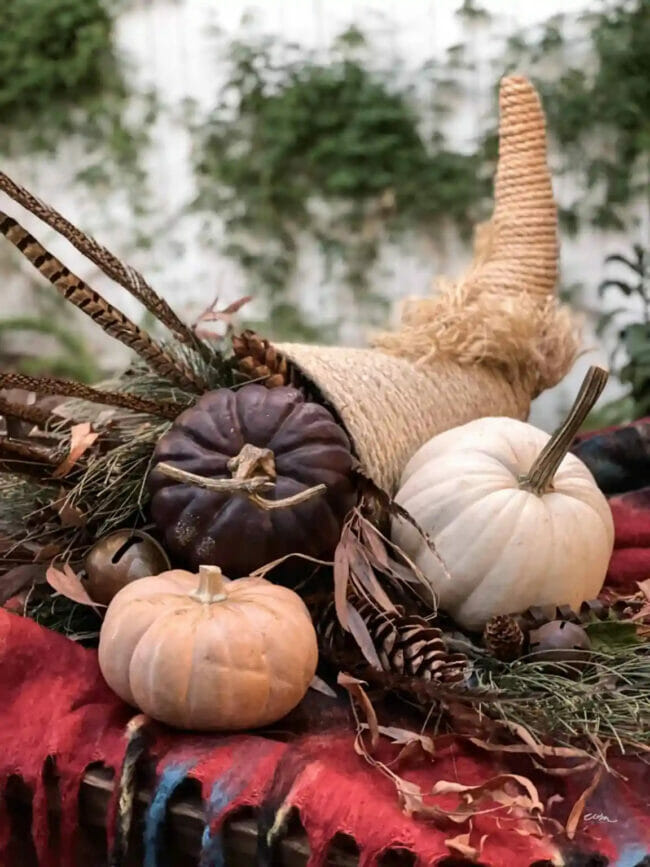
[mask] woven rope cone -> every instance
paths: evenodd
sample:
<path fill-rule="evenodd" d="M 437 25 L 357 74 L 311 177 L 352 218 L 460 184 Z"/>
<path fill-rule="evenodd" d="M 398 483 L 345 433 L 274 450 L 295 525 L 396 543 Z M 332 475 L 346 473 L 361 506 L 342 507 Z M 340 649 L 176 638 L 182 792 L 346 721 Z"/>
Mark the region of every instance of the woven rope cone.
<path fill-rule="evenodd" d="M 557 219 L 546 155 L 545 120 L 536 92 L 527 80 L 519 77 L 503 78 L 500 93 L 500 141 L 493 216 L 489 227 L 482 226 L 477 234 L 474 264 L 464 279 L 432 297 L 415 299 L 406 303 L 400 329 L 375 338 L 372 349 L 283 344 L 276 347 L 312 381 L 337 411 L 353 440 L 359 459 L 375 482 L 391 494 L 395 491 L 406 462 L 423 443 L 438 433 L 481 416 L 500 415 L 526 419 L 532 397 L 562 379 L 577 353 L 575 327 L 568 313 L 558 307 L 554 294 L 557 277 Z"/>

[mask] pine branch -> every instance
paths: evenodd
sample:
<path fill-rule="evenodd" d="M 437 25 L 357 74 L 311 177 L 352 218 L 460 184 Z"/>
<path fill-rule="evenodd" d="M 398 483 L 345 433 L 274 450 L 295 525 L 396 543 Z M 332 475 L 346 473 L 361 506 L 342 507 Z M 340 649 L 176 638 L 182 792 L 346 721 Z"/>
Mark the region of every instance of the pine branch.
<path fill-rule="evenodd" d="M 186 408 L 183 404 L 174 403 L 170 401 L 156 401 L 121 392 L 105 392 L 74 381 L 48 377 L 35 377 L 17 373 L 0 373 L 0 389 L 22 389 L 44 395 L 59 395 L 63 397 L 76 398 L 84 401 L 122 408 L 136 412 L 157 416 L 173 420 Z"/>
<path fill-rule="evenodd" d="M 152 288 L 138 271 L 122 262 L 107 249 L 93 238 L 77 228 L 53 208 L 40 200 L 5 174 L 0 171 L 0 188 L 14 200 L 63 236 L 79 251 L 102 270 L 105 274 L 132 294 L 163 324 L 177 337 L 180 342 L 193 347 L 206 357 L 208 351 L 202 342 L 196 335 L 177 315 L 164 299 Z"/>
<path fill-rule="evenodd" d="M 72 273 L 19 224 L 12 218 L 0 211 L 0 231 L 33 265 L 41 274 L 47 278 L 64 297 L 100 325 L 105 332 L 136 352 L 157 373 L 176 382 L 179 386 L 201 392 L 208 387 L 186 366 L 175 360 L 145 332 L 110 304 L 78 277 Z"/>

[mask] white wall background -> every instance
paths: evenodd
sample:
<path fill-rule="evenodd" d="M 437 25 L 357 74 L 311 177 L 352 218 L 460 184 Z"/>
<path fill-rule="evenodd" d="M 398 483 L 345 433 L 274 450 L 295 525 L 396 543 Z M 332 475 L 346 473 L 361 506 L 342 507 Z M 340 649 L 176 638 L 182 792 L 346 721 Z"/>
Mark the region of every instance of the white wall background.
<path fill-rule="evenodd" d="M 454 14 L 461 0 L 268 0 L 255 3 L 241 0 L 136 0 L 118 21 L 118 45 L 131 64 L 131 74 L 139 83 L 154 86 L 167 106 L 175 111 L 188 96 L 207 109 L 212 103 L 224 72 L 207 31 L 217 23 L 227 36 L 237 34 L 243 14 L 253 10 L 261 28 L 312 48 L 325 48 L 344 27 L 353 22 L 374 33 L 389 55 L 399 55 L 414 67 L 433 56 L 442 57 L 447 47 L 468 38 Z M 201 217 L 179 214 L 193 193 L 188 134 L 173 118 L 173 110 L 160 117 L 146 162 L 153 192 L 154 215 L 152 227 L 160 232 L 151 250 L 135 250 L 128 255 L 185 319 L 191 320 L 219 292 L 224 303 L 246 294 L 246 279 L 237 266 L 200 242 Z M 70 184 L 83 156 L 72 141 L 51 159 L 17 159 L 2 168 L 119 254 L 126 254 L 133 228 L 129 212 L 121 195 L 92 192 Z M 543 4 L 505 0 L 481 0 L 494 17 L 492 24 L 471 30 L 472 53 L 479 62 L 471 84 L 472 98 L 454 117 L 448 131 L 457 145 L 469 144 L 479 134 L 489 103 L 489 89 L 494 77 L 491 64 L 504 33 L 545 20 L 557 11 L 569 13 L 589 8 L 587 0 L 547 0 Z M 385 252 L 373 278 L 383 293 L 391 299 L 428 292 L 435 276 L 460 273 L 470 254 L 453 236 L 393 246 Z M 607 253 L 629 248 L 635 239 L 648 237 L 648 213 L 639 211 L 639 236 L 629 237 L 586 230 L 576 239 L 563 238 L 561 258 L 563 283 L 582 282 L 588 287 L 586 302 L 596 306 L 595 288 L 602 277 L 602 260 Z M 0 208 L 18 217 L 68 265 L 137 320 L 143 311 L 123 291 L 113 286 L 65 242 L 57 238 L 0 194 Z M 341 305 L 352 306 L 348 292 L 337 284 L 319 284 L 314 249 L 304 246 L 292 291 L 307 310 L 328 320 Z M 606 356 L 589 333 L 586 344 L 596 348 L 580 359 L 570 377 L 560 386 L 539 398 L 533 412 L 535 422 L 551 428 L 571 399 L 587 365 Z M 0 298 L 4 315 L 30 307 L 29 285 L 14 276 L 15 254 L 0 244 Z M 126 358 L 120 347 L 89 324 L 103 364 L 123 364 Z M 572 192 L 563 178 L 555 182 L 557 198 L 570 200 Z M 363 338 L 362 329 L 354 322 L 343 338 L 354 342 Z M 218 241 L 219 225 L 211 227 Z"/>

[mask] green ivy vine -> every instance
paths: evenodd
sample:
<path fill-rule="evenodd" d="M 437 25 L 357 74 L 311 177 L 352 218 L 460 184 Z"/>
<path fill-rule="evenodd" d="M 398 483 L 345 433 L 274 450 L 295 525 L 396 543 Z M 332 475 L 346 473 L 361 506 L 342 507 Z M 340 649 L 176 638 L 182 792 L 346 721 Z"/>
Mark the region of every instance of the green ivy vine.
<path fill-rule="evenodd" d="M 115 17 L 122 3 L 117 0 L 3 0 L 0 4 L 0 158 L 54 154 L 62 143 L 73 138 L 85 151 L 73 179 L 92 188 L 111 186 L 126 192 L 135 218 L 146 212 L 146 184 L 140 157 L 157 110 L 157 100 L 153 94 L 137 92 L 129 86 L 124 74 L 124 64 L 115 47 Z M 87 343 L 70 320 L 66 305 L 39 311 L 39 295 L 33 290 L 37 309 L 28 316 L 0 318 L 0 358 L 4 365 L 29 373 L 47 373 L 92 381 L 100 374 Z M 55 346 L 52 357 L 37 357 L 15 350 L 36 334 Z"/>
<path fill-rule="evenodd" d="M 563 211 L 565 228 L 575 232 L 583 220 L 601 229 L 624 229 L 630 226 L 629 205 L 641 197 L 650 200 L 650 0 L 616 0 L 601 4 L 600 10 L 576 18 L 564 15 L 554 16 L 531 34 L 514 34 L 508 40 L 504 65 L 528 69 L 544 101 L 549 129 L 563 163 L 562 169 L 574 177 L 579 192 L 575 202 Z"/>
<path fill-rule="evenodd" d="M 138 158 L 155 114 L 156 100 L 150 93 L 136 93 L 126 82 L 121 61 L 115 48 L 114 17 L 118 8 L 116 0 L 10 0 L 0 3 L 0 153 L 6 156 L 43 151 L 53 151 L 66 136 L 78 135 L 91 158 L 81 171 L 78 179 L 91 183 L 106 182 L 110 177 L 126 186 L 143 177 Z M 137 121 L 126 119 L 127 108 L 136 98 L 140 103 Z"/>
<path fill-rule="evenodd" d="M 228 51 L 230 75 L 210 116 L 195 127 L 196 141 L 195 162 L 199 188 L 197 207 L 221 214 L 226 228 L 225 254 L 234 257 L 251 276 L 253 292 L 265 292 L 270 299 L 270 330 L 280 329 L 287 308 L 286 289 L 295 268 L 300 236 L 308 235 L 318 242 L 328 268 L 343 262 L 347 282 L 366 305 L 377 300 L 369 290 L 368 279 L 383 242 L 405 232 L 422 231 L 431 234 L 446 220 L 467 233 L 480 212 L 491 183 L 479 154 L 467 154 L 451 149 L 437 128 L 425 133 L 412 86 L 402 82 L 390 60 L 382 69 L 371 65 L 369 45 L 359 29 L 350 29 L 336 40 L 326 62 L 265 37 L 234 41 Z"/>

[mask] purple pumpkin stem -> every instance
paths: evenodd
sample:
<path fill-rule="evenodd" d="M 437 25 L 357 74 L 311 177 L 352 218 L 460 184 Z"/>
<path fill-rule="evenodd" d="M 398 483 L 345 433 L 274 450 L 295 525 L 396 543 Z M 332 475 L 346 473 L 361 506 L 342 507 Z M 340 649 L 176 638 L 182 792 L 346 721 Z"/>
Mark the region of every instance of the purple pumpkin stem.
<path fill-rule="evenodd" d="M 222 493 L 235 492 L 244 493 L 250 501 L 266 511 L 293 507 L 325 492 L 326 485 L 320 484 L 283 499 L 271 500 L 261 496 L 259 492 L 271 489 L 276 481 L 275 459 L 272 450 L 257 447 L 247 443 L 242 448 L 238 455 L 228 462 L 228 468 L 233 475 L 231 479 L 214 479 L 188 472 L 167 463 L 160 463 L 156 469 L 167 476 L 183 483 Z"/>

